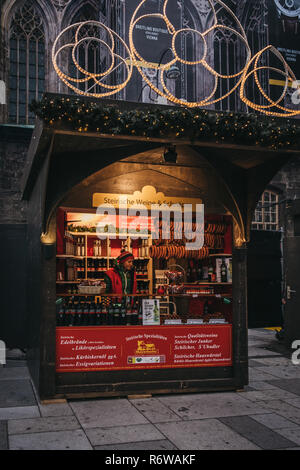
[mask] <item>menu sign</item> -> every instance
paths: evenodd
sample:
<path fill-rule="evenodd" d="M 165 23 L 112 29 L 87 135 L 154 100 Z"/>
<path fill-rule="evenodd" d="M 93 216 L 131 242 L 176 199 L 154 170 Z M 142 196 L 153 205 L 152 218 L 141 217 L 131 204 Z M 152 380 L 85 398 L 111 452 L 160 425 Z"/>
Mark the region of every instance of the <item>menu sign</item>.
<path fill-rule="evenodd" d="M 131 369 L 203 367 L 232 366 L 232 330 L 231 325 L 188 325 L 171 326 L 127 327 L 108 327 L 59 327 L 56 331 L 56 372 L 72 372 Z"/>
<path fill-rule="evenodd" d="M 160 325 L 160 317 L 159 300 L 157 299 L 143 299 L 142 303 L 143 313 L 143 325 Z"/>
<path fill-rule="evenodd" d="M 185 204 L 201 204 L 202 200 L 199 198 L 195 198 L 168 196 L 161 192 L 157 192 L 155 187 L 146 184 L 141 191 L 136 191 L 132 194 L 93 193 L 93 207 L 99 207 L 108 204 L 118 208 L 139 208 L 144 206 L 148 209 L 155 205 L 170 207 L 175 204 L 178 204 L 182 206 Z"/>

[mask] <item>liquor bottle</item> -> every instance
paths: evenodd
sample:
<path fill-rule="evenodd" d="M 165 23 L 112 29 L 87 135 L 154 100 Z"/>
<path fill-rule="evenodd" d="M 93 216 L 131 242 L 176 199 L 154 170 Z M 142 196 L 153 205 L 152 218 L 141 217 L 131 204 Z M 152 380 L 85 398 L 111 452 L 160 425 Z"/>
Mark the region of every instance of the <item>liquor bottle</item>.
<path fill-rule="evenodd" d="M 138 325 L 138 312 L 137 301 L 134 301 L 131 313 L 132 321 L 132 325 Z"/>
<path fill-rule="evenodd" d="M 228 282 L 232 282 L 232 258 L 229 258 L 228 276 Z"/>
<path fill-rule="evenodd" d="M 66 304 L 65 311 L 65 319 L 64 326 L 69 326 L 69 324 L 71 321 L 71 319 L 69 318 L 71 315 L 71 303 L 70 301 Z"/>
<path fill-rule="evenodd" d="M 204 304 L 203 312 L 203 316 L 205 316 L 209 314 L 210 312 L 210 310 L 208 300 L 206 300 Z"/>
<path fill-rule="evenodd" d="M 81 261 L 81 274 L 83 280 L 85 277 L 85 261 L 83 258 Z"/>
<path fill-rule="evenodd" d="M 197 274 L 197 280 L 200 281 L 202 280 L 202 273 L 203 275 L 201 263 L 198 263 Z"/>
<path fill-rule="evenodd" d="M 191 269 L 190 264 L 188 264 L 187 273 L 187 283 L 190 283 L 191 281 Z"/>
<path fill-rule="evenodd" d="M 81 279 L 81 260 L 76 260 L 76 279 L 79 280 Z"/>
<path fill-rule="evenodd" d="M 81 246 L 80 239 L 81 241 L 80 237 L 77 237 L 76 242 L 76 256 L 81 256 Z"/>
<path fill-rule="evenodd" d="M 91 259 L 87 259 L 87 277 L 89 280 L 92 276 L 91 275 Z"/>
<path fill-rule="evenodd" d="M 82 326 L 88 326 L 89 324 L 89 305 L 87 301 L 84 304 L 83 309 L 82 322 Z"/>
<path fill-rule="evenodd" d="M 120 313 L 121 319 L 121 323 L 119 324 L 123 325 L 126 325 L 126 308 L 125 299 L 123 299 L 121 308 Z"/>
<path fill-rule="evenodd" d="M 138 308 L 138 323 L 139 325 L 143 325 L 143 317 L 142 302 L 140 302 Z"/>
<path fill-rule="evenodd" d="M 223 257 L 221 267 L 221 281 L 222 283 L 226 283 L 228 282 L 227 269 L 226 263 L 225 262 Z"/>
<path fill-rule="evenodd" d="M 113 318 L 114 316 L 113 323 L 115 325 L 120 325 L 120 305 L 119 303 L 115 303 L 114 305 L 113 312 Z"/>
<path fill-rule="evenodd" d="M 62 302 L 59 307 L 58 313 L 57 316 L 57 326 L 65 326 L 65 307 L 64 302 Z"/>
<path fill-rule="evenodd" d="M 73 298 L 74 317 L 74 324 L 75 324 L 77 312 L 79 305 L 79 297 L 75 296 Z"/>
<path fill-rule="evenodd" d="M 79 300 L 77 308 L 76 316 L 75 320 L 75 324 L 76 326 L 80 326 L 82 325 L 83 315 L 83 305 L 81 301 L 81 298 L 79 298 Z"/>
<path fill-rule="evenodd" d="M 94 325 L 97 326 L 101 325 L 102 319 L 102 309 L 101 305 L 99 301 L 99 298 L 97 298 L 97 301 L 95 305 L 95 320 Z"/>
<path fill-rule="evenodd" d="M 209 280 L 208 271 L 208 267 L 206 263 L 204 266 L 203 264 L 203 272 L 202 276 L 204 281 L 208 281 Z"/>
<path fill-rule="evenodd" d="M 131 298 L 129 297 L 127 298 L 126 313 L 126 324 L 127 326 L 132 325 L 132 315 Z"/>
<path fill-rule="evenodd" d="M 81 268 L 81 260 L 77 260 L 76 264 L 77 278 L 78 280 L 82 279 Z"/>
<path fill-rule="evenodd" d="M 76 316 L 76 307 L 74 302 L 71 302 L 70 310 L 69 321 L 69 326 L 73 326 L 75 324 Z"/>
<path fill-rule="evenodd" d="M 192 262 L 192 267 L 191 272 L 192 282 L 196 282 L 197 280 L 197 270 L 194 262 Z"/>
<path fill-rule="evenodd" d="M 85 238 L 83 237 L 81 237 L 81 256 L 85 256 Z"/>
<path fill-rule="evenodd" d="M 113 325 L 114 316 L 113 315 L 114 311 L 112 302 L 108 307 L 108 325 Z"/>
<path fill-rule="evenodd" d="M 140 260 L 139 265 L 139 275 L 142 276 L 143 276 L 144 273 L 143 268 L 143 260 Z"/>
<path fill-rule="evenodd" d="M 159 301 L 155 300 L 154 299 L 154 303 L 153 318 L 155 323 L 158 324 L 160 321 L 160 313 L 157 303 Z"/>
<path fill-rule="evenodd" d="M 94 301 L 92 301 L 90 305 L 89 314 L 89 326 L 96 325 L 96 305 Z"/>
<path fill-rule="evenodd" d="M 94 271 L 93 275 L 95 279 L 98 279 L 99 277 L 99 272 L 97 271 L 99 271 L 98 267 L 99 265 L 99 261 L 98 259 L 94 259 L 93 262 L 94 267 Z"/>
<path fill-rule="evenodd" d="M 101 306 L 101 320 L 100 324 L 103 325 L 107 325 L 108 323 L 108 316 L 107 307 L 104 301 Z"/>
<path fill-rule="evenodd" d="M 74 278 L 74 280 L 77 280 L 78 278 L 78 263 L 76 259 L 74 259 L 73 262 Z"/>
<path fill-rule="evenodd" d="M 208 280 L 209 282 L 213 282 L 213 275 L 214 271 L 213 266 L 211 262 L 212 261 L 210 261 L 208 269 Z"/>

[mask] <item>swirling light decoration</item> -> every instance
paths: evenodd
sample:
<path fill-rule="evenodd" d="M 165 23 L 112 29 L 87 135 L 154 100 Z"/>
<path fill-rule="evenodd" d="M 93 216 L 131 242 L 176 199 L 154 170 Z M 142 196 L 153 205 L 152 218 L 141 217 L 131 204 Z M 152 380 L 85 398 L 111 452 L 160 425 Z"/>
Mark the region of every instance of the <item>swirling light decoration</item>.
<path fill-rule="evenodd" d="M 119 35 L 102 23 L 95 21 L 88 21 L 71 25 L 61 32 L 54 44 L 52 52 L 52 59 L 55 70 L 62 81 L 69 87 L 78 94 L 98 98 L 114 95 L 126 87 L 131 78 L 134 65 L 145 82 L 159 95 L 176 104 L 191 108 L 196 107 L 207 107 L 223 100 L 240 87 L 240 98 L 248 107 L 267 115 L 283 117 L 300 115 L 300 110 L 293 110 L 280 104 L 285 99 L 290 82 L 296 82 L 296 78 L 291 69 L 277 49 L 273 46 L 267 46 L 253 56 L 244 30 L 239 20 L 228 6 L 220 0 L 207 0 L 212 11 L 213 19 L 213 25 L 202 32 L 189 28 L 176 30 L 167 15 L 167 8 L 169 0 L 164 1 L 162 13 L 150 13 L 137 16 L 147 0 L 141 0 L 131 18 L 129 29 L 129 47 Z M 143 68 L 153 68 L 154 64 L 148 61 L 138 52 L 134 42 L 134 29 L 138 23 L 147 18 L 160 19 L 164 22 L 171 37 L 171 49 L 174 57 L 168 62 L 160 66 L 159 77 L 162 89 L 154 85 L 144 72 Z M 165 78 L 165 72 L 176 62 L 192 66 L 201 66 L 214 77 L 214 85 L 210 94 L 200 101 L 190 102 L 177 98 L 168 88 Z M 235 74 L 228 75 L 217 72 L 208 62 L 208 53 L 207 36 L 219 29 L 233 33 L 244 43 L 246 51 L 246 62 L 244 67 Z M 82 68 L 76 59 L 76 49 L 85 41 L 95 40 L 107 48 L 111 58 L 111 63 L 107 70 L 101 73 L 90 72 Z M 203 43 L 203 54 L 199 60 L 189 61 L 179 55 L 176 49 L 176 40 L 179 35 L 188 33 L 197 34 Z M 272 71 L 284 76 L 283 92 L 277 100 L 273 101 L 262 88 L 259 78 L 259 71 Z M 77 70 L 83 74 L 84 78 L 77 78 L 71 77 L 62 72 L 58 65 L 58 56 L 69 47 L 72 51 L 72 59 Z M 248 80 L 252 75 L 259 91 L 268 104 L 260 106 L 246 97 L 246 85 Z M 110 45 L 102 39 L 88 36 L 78 39 L 83 26 L 95 26 L 106 31 L 110 40 Z M 216 9 L 216 4 L 226 10 L 238 26 L 239 31 L 218 22 L 218 15 Z M 104 82 L 122 63 L 125 67 L 127 76 L 121 84 L 112 85 Z M 267 52 L 273 53 L 283 65 L 284 70 L 265 65 L 259 65 L 262 55 Z M 216 98 L 215 96 L 220 80 L 237 79 L 236 83 L 223 96 Z M 76 27 L 74 42 L 58 47 L 59 42 L 64 34 Z M 128 57 L 124 58 L 115 52 L 116 40 L 120 42 Z M 90 79 L 94 82 L 88 91 L 83 91 L 74 84 L 89 82 Z M 89 91 L 96 86 L 103 87 L 106 91 L 99 93 Z M 116 59 L 119 59 L 120 63 L 116 65 Z"/>
<path fill-rule="evenodd" d="M 73 24 L 63 30 L 55 40 L 52 51 L 52 61 L 56 72 L 61 80 L 70 88 L 78 94 L 98 98 L 106 97 L 117 93 L 123 89 L 131 79 L 133 68 L 133 63 L 130 51 L 124 40 L 119 35 L 102 23 L 92 20 Z M 76 50 L 86 41 L 90 42 L 94 41 L 105 47 L 108 51 L 110 56 L 111 62 L 107 69 L 103 72 L 97 73 L 86 70 L 80 66 L 76 58 Z M 71 77 L 61 71 L 58 65 L 58 58 L 61 53 L 67 49 L 71 50 L 73 63 L 77 71 L 81 72 L 85 76 L 82 78 Z M 85 36 L 80 39 L 80 33 L 84 26 L 93 26 L 107 33 L 110 40 L 110 44 L 99 38 L 94 36 Z M 127 77 L 122 83 L 115 85 L 104 83 L 104 79 L 110 78 L 111 74 L 117 70 L 122 64 L 125 66 Z M 81 90 L 79 87 L 73 84 L 88 83 L 91 79 L 93 84 L 89 87 L 89 91 L 96 86 L 103 87 L 106 91 L 100 93 Z M 59 42 L 63 36 L 75 29 L 75 33 L 74 42 L 65 44 L 59 47 Z M 126 59 L 115 52 L 116 44 L 116 40 L 122 44 L 127 54 Z M 117 65 L 117 59 L 119 59 L 119 63 Z"/>
<path fill-rule="evenodd" d="M 216 0 L 232 17 L 238 25 L 241 32 L 236 31 L 232 28 L 218 23 L 217 13 L 212 0 L 208 0 L 213 13 L 213 25 L 202 33 L 196 30 L 189 28 L 180 29 L 176 31 L 169 19 L 167 15 L 167 7 L 169 0 L 164 0 L 163 13 L 153 13 L 137 16 L 139 11 L 147 0 L 142 0 L 134 12 L 129 27 L 129 45 L 133 59 L 134 64 L 144 80 L 156 93 L 174 103 L 180 105 L 191 107 L 199 107 L 212 105 L 226 98 L 236 90 L 241 83 L 244 71 L 251 58 L 251 52 L 245 32 L 241 24 L 230 8 L 220 0 Z M 160 79 L 163 91 L 155 86 L 151 82 L 143 71 L 139 61 L 150 67 L 151 65 L 138 53 L 134 43 L 133 35 L 135 26 L 139 22 L 146 18 L 161 18 L 165 23 L 169 32 L 172 36 L 172 43 L 171 47 L 174 57 L 172 60 L 161 66 Z M 169 91 L 165 82 L 164 75 L 165 71 L 177 61 L 183 64 L 190 65 L 201 65 L 214 76 L 215 83 L 212 91 L 209 96 L 202 100 L 197 102 L 187 102 L 177 98 Z M 206 38 L 209 34 L 218 28 L 224 30 L 228 30 L 236 34 L 245 44 L 247 55 L 245 67 L 237 73 L 232 75 L 223 75 L 214 70 L 207 62 L 207 58 L 208 48 Z M 177 54 L 175 41 L 179 34 L 189 32 L 195 33 L 200 36 L 203 42 L 204 50 L 202 58 L 196 61 L 188 61 L 182 58 Z M 232 87 L 230 91 L 218 98 L 212 99 L 216 92 L 218 85 L 220 79 L 227 79 L 240 77 L 236 84 Z"/>
<path fill-rule="evenodd" d="M 296 82 L 296 78 L 293 72 L 279 51 L 274 46 L 269 45 L 254 55 L 254 57 L 250 60 L 245 69 L 242 77 L 242 81 L 240 89 L 240 98 L 249 107 L 267 115 L 281 117 L 292 117 L 300 114 L 300 110 L 294 110 L 280 105 L 286 96 L 289 84 L 292 82 Z M 270 70 L 284 76 L 285 79 L 282 93 L 276 101 L 274 101 L 266 94 L 261 85 L 258 75 L 259 70 Z M 245 88 L 245 84 L 251 75 L 254 75 L 255 83 L 261 94 L 269 104 L 265 105 L 259 105 L 251 101 L 246 97 Z M 263 54 L 268 51 L 272 52 L 281 62 L 284 68 L 284 71 L 275 67 L 267 66 L 259 66 L 259 62 Z M 275 108 L 275 111 L 271 111 L 271 108 Z M 282 112 L 278 112 L 279 109 Z"/>

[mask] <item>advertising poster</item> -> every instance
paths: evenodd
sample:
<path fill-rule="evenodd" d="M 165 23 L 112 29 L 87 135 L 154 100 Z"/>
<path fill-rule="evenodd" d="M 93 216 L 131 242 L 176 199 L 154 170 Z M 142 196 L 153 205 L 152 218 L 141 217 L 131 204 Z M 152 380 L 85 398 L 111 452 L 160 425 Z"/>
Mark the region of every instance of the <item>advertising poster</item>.
<path fill-rule="evenodd" d="M 159 300 L 157 299 L 143 299 L 142 303 L 143 313 L 143 325 L 147 326 L 152 325 L 160 325 L 160 313 Z"/>
<path fill-rule="evenodd" d="M 281 54 L 294 73 L 297 80 L 300 80 L 300 0 L 268 0 L 268 19 L 270 44 L 274 45 Z M 282 92 L 285 81 L 285 76 L 275 72 L 270 72 L 269 82 L 272 93 L 274 99 L 278 98 Z M 286 99 L 286 105 L 291 108 L 297 108 L 292 101 L 292 95 L 294 90 L 289 82 L 289 92 Z M 274 55 L 270 55 L 270 66 L 277 67 L 284 70 L 281 63 Z"/>
<path fill-rule="evenodd" d="M 138 12 L 137 17 L 144 16 L 140 21 L 137 22 L 134 29 L 133 37 L 134 43 L 138 53 L 143 60 L 139 60 L 139 65 L 143 67 L 143 71 L 156 87 L 158 83 L 158 68 L 160 64 L 164 64 L 168 62 L 173 58 L 172 54 L 169 50 L 172 42 L 172 37 L 163 19 L 156 16 L 145 16 L 146 15 L 157 15 L 157 13 L 162 11 L 163 3 L 161 0 L 147 0 L 142 6 Z M 151 90 L 149 86 L 143 88 L 144 84 L 139 73 L 135 70 L 131 81 L 126 88 L 126 100 L 132 101 L 151 102 L 155 102 L 159 99 L 155 92 Z M 181 29 L 181 9 L 177 0 L 170 0 L 167 11 L 170 20 L 176 29 Z M 139 0 L 126 0 L 125 7 L 125 34 L 126 40 L 129 44 L 129 27 L 132 16 L 137 7 L 142 2 Z"/>
<path fill-rule="evenodd" d="M 215 102 L 203 107 L 215 109 L 248 112 L 247 107 L 240 101 L 238 90 L 227 96 L 227 91 L 235 86 L 237 79 L 225 77 L 233 76 L 243 70 L 247 62 L 247 48 L 240 35 L 242 26 L 247 38 L 252 56 L 269 45 L 275 46 L 282 55 L 298 79 L 300 79 L 300 0 L 240 0 L 239 2 L 225 1 L 232 13 L 217 2 L 213 2 L 219 25 L 224 25 L 226 29 L 214 27 L 214 13 L 208 0 L 169 0 L 166 13 L 175 30 L 181 32 L 176 36 L 175 47 L 177 55 L 189 63 L 177 60 L 175 64 L 179 72 L 176 79 L 166 81 L 167 88 L 180 100 L 197 102 L 209 96 L 214 88 L 215 76 L 200 64 L 192 65 L 192 62 L 203 58 L 214 71 L 224 76 L 219 82 L 214 94 Z M 172 51 L 172 35 L 168 26 L 162 17 L 164 1 L 160 0 L 146 0 L 137 12 L 137 18 L 143 16 L 134 27 L 133 39 L 137 52 L 140 57 L 139 64 L 149 80 L 162 91 L 158 71 L 159 63 L 165 64 L 175 57 Z M 284 65 L 276 55 L 267 51 L 262 55 L 259 65 L 258 77 L 264 93 L 272 99 L 279 99 L 282 93 L 284 84 Z M 133 77 L 125 91 L 125 100 L 171 105 L 171 103 L 156 93 L 142 78 L 136 69 Z M 252 74 L 246 82 L 246 96 L 256 104 L 266 105 L 270 102 L 259 90 Z M 126 0 L 123 36 L 129 41 L 129 26 L 132 15 L 140 3 L 140 0 Z M 294 91 L 290 83 L 287 97 L 284 104 L 295 110 L 291 96 Z M 205 37 L 205 44 L 200 34 L 212 29 Z M 271 69 L 280 69 L 283 73 Z"/>

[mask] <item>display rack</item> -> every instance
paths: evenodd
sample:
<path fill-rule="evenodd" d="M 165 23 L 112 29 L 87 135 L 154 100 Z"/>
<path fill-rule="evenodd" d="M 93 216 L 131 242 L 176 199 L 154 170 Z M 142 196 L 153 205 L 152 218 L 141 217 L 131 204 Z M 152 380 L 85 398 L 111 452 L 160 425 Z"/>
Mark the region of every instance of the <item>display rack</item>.
<path fill-rule="evenodd" d="M 111 256 L 113 251 L 112 240 L 118 240 L 122 243 L 119 249 L 123 247 L 130 251 L 133 245 L 138 254 L 134 260 L 136 266 L 141 261 L 147 260 L 146 269 L 137 271 L 137 283 L 145 285 L 147 282 L 147 294 L 152 294 L 153 290 L 153 281 L 152 276 L 153 264 L 152 259 L 149 255 L 149 248 L 152 242 L 151 235 L 143 235 L 143 239 L 138 239 L 129 235 L 126 239 L 120 239 L 121 234 L 109 233 L 105 233 L 105 238 L 100 239 L 95 232 L 73 232 L 67 231 L 65 234 L 66 237 L 73 240 L 73 247 L 70 248 L 75 252 L 72 254 L 57 254 L 57 259 L 73 262 L 73 275 L 71 266 L 67 275 L 68 279 L 57 279 L 56 283 L 61 285 L 66 284 L 76 284 L 82 281 L 93 280 L 93 273 L 97 273 L 97 279 L 103 279 L 106 271 L 112 267 L 112 262 L 118 256 Z M 101 254 L 97 256 L 91 253 L 91 240 L 95 238 L 95 242 L 99 242 L 97 246 Z M 79 267 L 74 266 L 75 260 L 83 261 L 83 266 Z M 81 255 L 75 254 L 79 248 L 81 250 Z M 101 261 L 101 266 L 93 261 Z M 83 273 L 79 280 L 78 273 Z M 72 280 L 68 278 L 74 276 Z"/>

